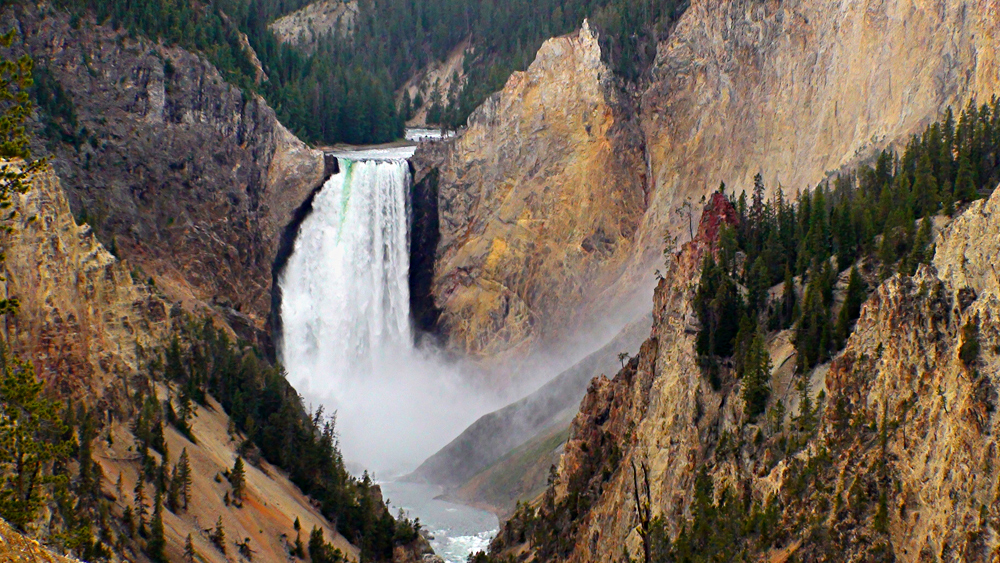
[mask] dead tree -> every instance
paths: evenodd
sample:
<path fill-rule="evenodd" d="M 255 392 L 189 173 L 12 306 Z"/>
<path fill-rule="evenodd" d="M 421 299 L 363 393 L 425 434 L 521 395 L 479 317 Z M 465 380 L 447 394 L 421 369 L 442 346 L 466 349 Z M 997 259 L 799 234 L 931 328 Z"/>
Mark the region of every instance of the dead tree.
<path fill-rule="evenodd" d="M 649 469 L 646 461 L 640 462 L 638 470 L 634 459 L 630 461 L 633 474 L 634 497 L 639 523 L 639 532 L 643 547 L 644 559 L 644 563 L 651 563 L 651 548 L 650 533 L 652 517 L 651 514 L 651 491 L 649 481 Z M 643 475 L 642 479 L 644 487 L 640 488 L 640 481 L 638 473 L 641 469 Z"/>

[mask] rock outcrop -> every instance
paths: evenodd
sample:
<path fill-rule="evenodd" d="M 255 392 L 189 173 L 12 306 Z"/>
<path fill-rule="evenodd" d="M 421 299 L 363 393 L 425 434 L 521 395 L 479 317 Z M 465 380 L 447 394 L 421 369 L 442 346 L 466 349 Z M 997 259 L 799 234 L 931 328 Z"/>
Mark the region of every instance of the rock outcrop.
<path fill-rule="evenodd" d="M 359 13 L 359 6 L 357 0 L 319 0 L 276 20 L 268 26 L 280 42 L 291 44 L 306 50 L 314 49 L 318 41 L 328 36 L 349 37 L 354 33 L 355 22 Z"/>
<path fill-rule="evenodd" d="M 765 533 L 747 544 L 750 556 L 783 562 L 793 555 L 798 560 L 866 561 L 891 557 L 901 561 L 990 561 L 1000 547 L 996 530 L 1000 521 L 1000 469 L 994 461 L 997 447 L 997 386 L 1000 382 L 1000 322 L 997 317 L 1000 281 L 989 258 L 1000 254 L 1000 243 L 995 218 L 1000 209 L 1000 190 L 987 201 L 978 201 L 941 231 L 933 264 L 920 266 L 914 276 L 895 275 L 874 289 L 844 350 L 829 363 L 815 369 L 802 390 L 796 390 L 786 367 L 795 363 L 782 331 L 769 341 L 775 366 L 768 414 L 755 422 L 744 415 L 739 380 L 724 377 L 718 391 L 709 384 L 695 357 L 691 309 L 699 245 L 687 245 L 655 291 L 653 329 L 640 354 L 612 379 L 595 379 L 575 420 L 555 482 L 542 501 L 534 529 L 552 529 L 555 539 L 523 545 L 524 519 L 507 522 L 493 549 L 546 561 L 619 561 L 626 553 L 641 560 L 642 541 L 636 499 L 645 504 L 673 538 L 699 514 L 693 492 L 701 474 L 714 486 L 714 500 L 735 494 L 739 504 L 776 510 Z M 778 400 L 789 410 L 775 409 Z"/>
<path fill-rule="evenodd" d="M 470 116 L 468 130 L 454 142 L 434 149 L 444 154 L 417 154 L 418 172 L 439 167 L 439 207 L 441 235 L 433 290 L 439 307 L 444 310 L 439 322 L 453 349 L 483 357 L 527 345 L 542 332 L 539 327 L 553 328 L 569 322 L 572 307 L 548 308 L 548 304 L 576 304 L 598 279 L 608 284 L 607 271 L 624 264 L 646 205 L 642 138 L 630 115 L 634 110 L 614 86 L 614 76 L 601 60 L 597 36 L 586 26 L 577 34 L 546 41 L 528 71 L 513 74 L 502 92 L 491 97 Z"/>
<path fill-rule="evenodd" d="M 54 554 L 42 546 L 36 541 L 25 537 L 13 529 L 4 521 L 0 519 L 0 560 L 13 563 L 78 563 L 78 560 L 72 559 Z"/>
<path fill-rule="evenodd" d="M 145 280 L 150 277 L 174 301 L 200 301 L 231 317 L 232 325 L 245 328 L 245 336 L 264 326 L 270 307 L 271 266 L 278 248 L 281 231 L 324 174 L 323 154 L 309 149 L 282 126 L 263 100 L 229 85 L 212 65 L 190 52 L 136 39 L 84 18 L 78 22 L 51 10 L 21 7 L 4 10 L 3 18 L 21 32 L 13 54 L 28 53 L 36 60 L 40 79 L 64 92 L 75 117 L 75 129 L 68 131 L 66 140 L 35 152 L 54 152 L 53 166 L 61 178 L 74 213 L 92 225 L 98 237 L 118 255 L 128 259 Z"/>
<path fill-rule="evenodd" d="M 97 240 L 89 226 L 75 223 L 58 179 L 50 168 L 33 178 L 29 193 L 14 196 L 12 209 L 17 213 L 9 225 L 14 230 L 3 239 L 3 278 L 0 282 L 5 298 L 19 301 L 18 312 L 3 319 L 5 336 L 16 352 L 33 361 L 38 375 L 64 396 L 99 400 L 116 384 L 120 384 L 142 368 L 143 355 L 161 347 L 171 326 L 171 306 L 142 280 L 137 280 L 128 265 L 115 258 Z"/>
<path fill-rule="evenodd" d="M 667 242 L 689 237 L 687 204 L 695 205 L 723 181 L 733 190 L 750 189 L 752 176 L 760 171 L 769 190 L 781 187 L 788 193 L 813 186 L 830 172 L 902 140 L 938 118 L 949 105 L 959 107 L 978 96 L 982 102 L 1000 88 L 1000 66 L 994 38 L 1000 28 L 1000 7 L 995 0 L 882 0 L 762 2 L 739 0 L 694 0 L 659 48 L 652 74 L 635 98 L 616 93 L 589 31 L 547 42 L 526 74 L 518 74 L 470 120 L 469 128 L 450 148 L 418 151 L 419 168 L 439 168 L 443 240 L 437 261 L 435 295 L 443 311 L 442 326 L 453 348 L 483 355 L 531 348 L 535 342 L 603 318 L 627 296 L 647 287 Z"/>

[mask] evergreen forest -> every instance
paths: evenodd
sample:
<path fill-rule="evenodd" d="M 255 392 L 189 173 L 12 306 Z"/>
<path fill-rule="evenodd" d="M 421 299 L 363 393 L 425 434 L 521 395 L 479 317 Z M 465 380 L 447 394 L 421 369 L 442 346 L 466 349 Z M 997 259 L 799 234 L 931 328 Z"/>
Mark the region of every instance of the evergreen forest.
<path fill-rule="evenodd" d="M 388 142 L 402 136 L 404 121 L 425 103 L 433 122 L 452 130 L 463 125 L 472 111 L 502 86 L 513 71 L 527 69 L 543 40 L 577 30 L 585 17 L 600 31 L 603 55 L 624 83 L 640 81 L 654 60 L 656 46 L 687 7 L 687 0 L 516 0 L 500 2 L 493 0 L 360 0 L 360 14 L 352 37 L 325 36 L 310 52 L 279 43 L 267 26 L 273 21 L 310 3 L 304 0 L 68 0 L 57 0 L 56 5 L 73 13 L 74 26 L 90 15 L 103 24 L 200 53 L 218 67 L 227 80 L 243 89 L 260 93 L 277 112 L 280 120 L 302 139 L 316 144 Z M 405 98 L 397 104 L 396 93 L 409 78 L 433 60 L 440 60 L 467 38 L 472 48 L 464 61 L 464 87 L 430 94 L 427 100 Z M 244 32 L 260 61 L 267 78 L 258 82 L 251 56 L 240 43 Z"/>
<path fill-rule="evenodd" d="M 872 267 L 876 283 L 898 271 L 912 276 L 917 266 L 933 259 L 932 224 L 935 215 L 953 215 L 961 205 L 988 195 L 1000 180 L 1000 98 L 994 97 L 985 105 L 970 104 L 956 117 L 950 108 L 942 119 L 911 138 L 900 154 L 884 150 L 872 162 L 789 199 L 779 188 L 770 199 L 765 199 L 765 188 L 759 174 L 750 194 L 727 194 L 737 213 L 736 225 L 722 229 L 716 253 L 706 255 L 694 304 L 702 323 L 696 347 L 713 386 L 717 386 L 720 363 L 731 363 L 738 374 L 754 373 L 755 335 L 786 328 L 794 328 L 799 372 L 807 372 L 832 357 L 843 346 L 867 296 L 867 285 L 858 268 Z M 834 286 L 839 278 L 846 277 L 845 302 L 833 316 Z M 762 402 L 749 409 L 753 416 L 763 411 Z M 782 289 L 771 296 L 768 290 L 779 285 Z"/>
<path fill-rule="evenodd" d="M 691 506 L 673 540 L 666 518 L 649 512 L 648 468 L 640 462 L 621 463 L 621 448 L 603 432 L 585 436 L 583 467 L 571 473 L 563 495 L 557 498 L 551 485 L 538 506 L 520 502 L 513 516 L 503 525 L 497 538 L 506 546 L 528 543 L 543 558 L 567 558 L 579 532 L 579 515 L 590 509 L 615 471 L 634 476 L 629 507 L 635 511 L 645 560 L 651 563 L 697 563 L 713 561 L 746 561 L 789 542 L 788 528 L 805 524 L 781 519 L 792 508 L 812 514 L 816 504 L 859 519 L 872 517 L 874 532 L 882 535 L 869 551 L 881 560 L 890 559 L 885 463 L 851 469 L 857 476 L 845 502 L 831 485 L 838 477 L 828 451 L 822 447 L 804 457 L 796 457 L 818 430 L 822 392 L 814 399 L 805 383 L 810 371 L 843 349 L 873 285 L 897 273 L 910 275 L 933 258 L 932 224 L 933 218 L 956 213 L 971 202 L 989 195 L 1000 180 L 1000 97 L 984 105 L 970 104 L 956 117 L 950 108 L 942 119 L 911 138 L 901 151 L 883 150 L 870 163 L 843 172 L 812 190 L 788 197 L 778 188 L 769 199 L 759 174 L 749 195 L 718 188 L 735 211 L 731 224 L 722 228 L 714 248 L 705 255 L 693 305 L 701 325 L 695 345 L 703 375 L 716 390 L 739 383 L 744 416 L 753 443 L 740 443 L 728 431 L 717 437 L 714 460 L 700 466 L 693 486 Z M 740 454 L 740 447 L 771 451 L 770 467 L 782 460 L 788 464 L 787 488 L 762 501 L 734 487 L 713 482 L 709 465 Z M 788 412 L 780 400 L 773 400 L 767 336 L 789 328 L 797 353 L 798 412 Z M 821 523 L 808 532 L 808 550 L 817 557 L 795 560 L 837 560 L 841 548 Z M 960 359 L 970 367 L 980 353 L 975 324 L 964 325 Z M 885 445 L 887 422 L 854 428 L 859 440 Z M 474 563 L 513 563 L 514 557 L 479 551 L 468 559 Z M 847 425 L 842 400 L 832 406 L 835 424 Z M 639 360 L 632 359 L 617 377 L 635 377 Z M 835 289 L 843 293 L 843 300 L 835 305 Z"/>

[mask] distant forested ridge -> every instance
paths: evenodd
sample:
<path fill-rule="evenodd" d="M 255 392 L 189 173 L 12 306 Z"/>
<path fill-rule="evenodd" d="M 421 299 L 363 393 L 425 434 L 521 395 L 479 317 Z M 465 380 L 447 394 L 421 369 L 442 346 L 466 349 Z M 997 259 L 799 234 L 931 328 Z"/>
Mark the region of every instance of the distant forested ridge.
<path fill-rule="evenodd" d="M 578 30 L 585 17 L 600 31 L 603 55 L 622 80 L 637 82 L 652 63 L 657 45 L 687 6 L 687 0 L 470 0 L 361 0 L 354 34 L 348 38 L 327 35 L 310 53 L 279 42 L 267 26 L 276 19 L 311 3 L 304 0 L 56 0 L 56 5 L 73 13 L 73 25 L 90 13 L 100 23 L 200 53 L 217 66 L 229 82 L 261 94 L 276 111 L 281 121 L 301 138 L 317 144 L 387 142 L 403 135 L 404 120 L 423 104 L 432 104 L 432 121 L 446 128 L 458 128 L 484 99 L 501 88 L 512 72 L 527 68 L 544 39 Z M 467 38 L 472 48 L 464 60 L 465 86 L 431 94 L 428 100 L 406 100 L 397 108 L 395 94 L 408 79 L 433 60 L 440 60 Z M 267 76 L 259 82 L 251 54 L 242 45 L 240 34 L 245 33 Z"/>

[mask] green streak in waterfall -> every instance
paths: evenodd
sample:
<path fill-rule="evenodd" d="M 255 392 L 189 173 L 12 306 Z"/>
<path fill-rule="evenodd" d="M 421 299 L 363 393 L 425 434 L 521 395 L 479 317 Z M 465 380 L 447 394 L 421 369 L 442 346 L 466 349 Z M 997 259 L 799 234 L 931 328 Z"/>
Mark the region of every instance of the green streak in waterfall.
<path fill-rule="evenodd" d="M 338 220 L 337 241 L 339 244 L 343 232 L 346 221 L 346 217 L 351 195 L 352 187 L 353 170 L 355 162 L 347 159 L 340 159 L 345 167 L 341 201 L 341 208 Z"/>

